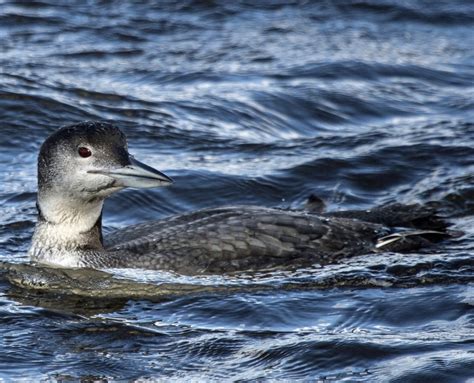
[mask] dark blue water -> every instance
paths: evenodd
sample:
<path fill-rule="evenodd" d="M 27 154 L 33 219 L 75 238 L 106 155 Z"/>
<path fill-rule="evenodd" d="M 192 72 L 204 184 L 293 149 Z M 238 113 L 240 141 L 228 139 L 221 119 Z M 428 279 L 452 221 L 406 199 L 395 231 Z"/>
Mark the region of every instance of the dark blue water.
<path fill-rule="evenodd" d="M 0 1 L 0 260 L 24 263 L 35 220 L 36 156 L 40 144 L 56 127 L 88 119 L 112 120 L 128 134 L 130 151 L 139 159 L 168 173 L 177 181 L 173 187 L 160 190 L 125 191 L 109 199 L 105 211 L 105 230 L 210 206 L 245 204 L 301 208 L 311 192 L 323 198 L 331 210 L 369 207 L 386 202 L 434 202 L 456 229 L 465 231 L 465 236 L 420 253 L 371 255 L 352 259 L 339 265 L 276 274 L 188 278 L 163 273 L 116 271 L 118 275 L 142 281 L 233 285 L 262 284 L 270 289 L 172 298 L 159 303 L 133 300 L 118 308 L 77 313 L 13 298 L 5 281 L 0 283 L 0 381 L 121 380 L 125 379 L 226 380 L 276 379 L 281 380 L 404 382 L 459 382 L 474 378 L 474 5 L 471 0 L 446 1 L 382 0 L 237 2 L 219 1 L 146 2 L 92 1 L 72 3 L 45 1 Z M 338 287 L 319 289 L 321 280 L 338 280 Z"/>

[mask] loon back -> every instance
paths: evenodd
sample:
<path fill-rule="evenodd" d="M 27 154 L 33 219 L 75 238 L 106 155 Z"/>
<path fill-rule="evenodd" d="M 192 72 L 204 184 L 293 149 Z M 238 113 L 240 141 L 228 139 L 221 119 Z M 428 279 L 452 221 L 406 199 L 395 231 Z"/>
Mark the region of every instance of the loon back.
<path fill-rule="evenodd" d="M 375 239 L 388 231 L 383 226 L 344 218 L 329 219 L 308 213 L 247 206 L 203 210 L 158 221 L 141 224 L 120 230 L 107 237 L 105 241 L 107 250 L 115 255 L 115 267 L 136 267 L 150 269 L 172 270 L 187 274 L 212 273 L 220 273 L 268 269 L 282 266 L 291 267 L 309 266 L 314 263 L 326 264 L 335 262 L 342 258 L 368 252 L 374 249 Z"/>
<path fill-rule="evenodd" d="M 206 209 L 157 221 L 143 223 L 115 231 L 105 238 L 105 245 L 109 255 L 103 261 L 114 267 L 131 267 L 177 271 L 184 274 L 213 274 L 281 268 L 293 268 L 309 266 L 316 263 L 322 265 L 337 262 L 345 258 L 377 251 L 412 251 L 437 241 L 447 235 L 445 223 L 437 217 L 432 209 L 418 205 L 391 204 L 368 210 L 355 210 L 313 214 L 307 211 L 295 211 L 249 206 L 240 206 Z M 407 231 L 397 232 L 398 237 L 385 244 L 385 238 L 389 238 L 392 231 L 386 224 L 407 226 Z"/>
<path fill-rule="evenodd" d="M 427 230 L 392 238 L 383 237 L 391 233 L 388 226 L 402 226 L 418 228 L 420 223 L 440 223 L 430 209 L 401 205 L 379 208 L 369 212 L 352 211 L 324 214 L 322 204 L 318 202 L 316 211 L 293 211 L 249 206 L 208 209 L 124 228 L 105 238 L 105 247 L 101 229 L 103 201 L 108 195 L 127 187 L 145 188 L 169 185 L 173 181 L 161 172 L 137 161 L 129 154 L 125 137 L 119 129 L 108 123 L 85 122 L 62 128 L 48 138 L 41 148 L 38 160 L 38 219 L 30 251 L 31 259 L 37 262 L 69 267 L 90 267 L 101 268 L 114 267 L 170 270 L 185 274 L 216 273 L 257 270 L 279 267 L 296 267 L 337 262 L 342 258 L 368 253 L 383 248 L 411 250 L 430 243 L 425 235 L 444 234 L 445 224 L 435 228 L 440 231 Z"/>

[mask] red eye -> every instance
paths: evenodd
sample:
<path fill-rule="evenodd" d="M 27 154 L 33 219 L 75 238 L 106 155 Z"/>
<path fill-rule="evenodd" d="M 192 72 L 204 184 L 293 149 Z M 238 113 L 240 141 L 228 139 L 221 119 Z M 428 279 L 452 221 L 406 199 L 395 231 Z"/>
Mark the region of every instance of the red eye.
<path fill-rule="evenodd" d="M 84 158 L 90 157 L 92 154 L 91 150 L 85 147 L 80 147 L 78 150 L 79 155 Z"/>

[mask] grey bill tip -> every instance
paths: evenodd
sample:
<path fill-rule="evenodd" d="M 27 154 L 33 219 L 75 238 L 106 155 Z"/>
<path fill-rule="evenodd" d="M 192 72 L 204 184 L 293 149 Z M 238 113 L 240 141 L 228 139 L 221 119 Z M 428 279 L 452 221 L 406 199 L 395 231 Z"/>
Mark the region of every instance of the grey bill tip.
<path fill-rule="evenodd" d="M 145 164 L 140 162 L 132 157 L 130 157 L 130 164 L 123 167 L 114 169 L 94 170 L 89 171 L 89 173 L 102 174 L 113 178 L 116 182 L 116 186 L 138 188 L 151 188 L 163 186 L 167 186 L 173 183 L 172 179 L 163 173 Z"/>

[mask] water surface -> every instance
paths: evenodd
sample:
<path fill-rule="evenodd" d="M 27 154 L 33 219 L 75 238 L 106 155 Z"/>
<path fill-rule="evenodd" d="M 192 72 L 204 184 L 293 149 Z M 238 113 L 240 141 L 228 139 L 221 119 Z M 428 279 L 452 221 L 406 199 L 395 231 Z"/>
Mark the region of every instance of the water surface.
<path fill-rule="evenodd" d="M 243 204 L 301 208 L 312 192 L 324 199 L 330 210 L 361 209 L 388 202 L 435 203 L 463 237 L 420 253 L 371 255 L 352 259 L 339 265 L 274 274 L 189 278 L 157 272 L 114 271 L 117 275 L 143 281 L 242 286 L 252 284 L 258 287 L 240 292 L 171 298 L 162 302 L 132 301 L 120 307 L 80 313 L 14 298 L 5 282 L 0 283 L 0 381 L 32 380 L 173 378 L 202 380 L 303 379 L 324 381 L 457 382 L 474 377 L 474 244 L 474 83 L 473 31 L 474 7 L 470 1 L 351 0 L 311 2 L 298 1 L 238 2 L 214 1 L 150 2 L 91 1 L 72 3 L 41 1 L 0 1 L 0 261 L 24 262 L 35 220 L 36 156 L 40 143 L 59 126 L 84 120 L 110 120 L 127 133 L 131 152 L 139 159 L 168 173 L 177 181 L 167 189 L 121 192 L 105 203 L 105 230 L 211 206 Z M 320 288 L 323 280 L 346 281 L 346 287 Z"/>

